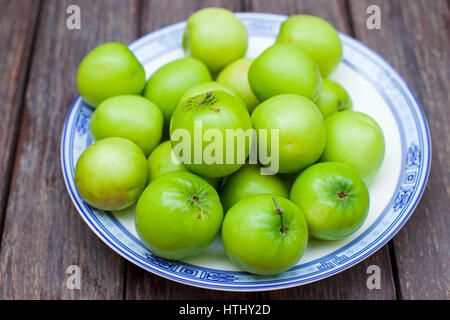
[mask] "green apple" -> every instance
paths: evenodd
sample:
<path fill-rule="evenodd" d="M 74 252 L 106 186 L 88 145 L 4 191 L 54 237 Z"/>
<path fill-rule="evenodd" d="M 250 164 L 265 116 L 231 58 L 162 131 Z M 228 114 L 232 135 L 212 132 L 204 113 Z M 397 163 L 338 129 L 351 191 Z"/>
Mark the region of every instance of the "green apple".
<path fill-rule="evenodd" d="M 259 140 L 260 138 L 260 129 L 279 129 L 279 173 L 291 173 L 296 172 L 316 162 L 320 157 L 325 146 L 326 140 L 326 135 L 325 124 L 319 109 L 308 98 L 293 94 L 282 94 L 271 98 L 263 102 L 255 108 L 251 116 L 253 127 L 257 132 Z M 267 134 L 268 139 L 267 150 L 261 150 L 267 154 L 272 154 L 274 147 L 271 135 Z"/>
<path fill-rule="evenodd" d="M 150 183 L 164 174 L 171 172 L 178 171 L 188 171 L 186 167 L 175 157 L 172 158 L 172 147 L 170 141 L 165 141 L 155 148 L 152 152 L 148 158 L 149 174 L 148 178 L 148 182 Z"/>
<path fill-rule="evenodd" d="M 231 62 L 243 56 L 247 49 L 248 37 L 246 29 L 240 20 L 236 18 L 231 11 L 221 8 L 205 8 L 194 13 L 188 18 L 183 40 L 183 46 L 187 55 L 197 58 L 207 65 L 212 74 L 217 74 L 220 70 Z"/>
<path fill-rule="evenodd" d="M 332 162 L 323 162 L 311 166 L 303 171 L 296 180 L 291 190 L 290 199 L 299 206 L 305 215 L 310 233 L 315 238 L 327 240 L 336 240 L 345 238 L 357 231 L 365 220 L 369 209 L 369 192 L 364 182 L 353 169 L 343 164 Z"/>
<path fill-rule="evenodd" d="M 240 200 L 257 195 L 265 194 L 287 198 L 289 197 L 289 190 L 286 183 L 277 175 L 262 175 L 259 165 L 245 165 L 230 176 L 228 178 L 222 188 L 221 193 L 221 199 L 225 212 Z"/>
<path fill-rule="evenodd" d="M 251 120 L 247 110 L 238 99 L 223 91 L 212 91 L 188 99 L 175 110 L 170 123 L 170 135 L 175 154 L 190 171 L 207 178 L 220 178 L 237 171 L 245 162 L 250 150 L 252 136 L 252 132 L 248 135 L 251 128 Z"/>
<path fill-rule="evenodd" d="M 115 137 L 104 139 L 93 144 L 83 151 L 77 162 L 75 170 L 75 182 L 80 193 L 86 202 L 97 209 L 113 211 L 118 211 L 126 208 L 133 204 L 138 198 L 147 184 L 148 167 L 146 159 L 142 151 L 137 145 L 130 141 L 123 138 Z"/>
<path fill-rule="evenodd" d="M 181 104 L 190 98 L 203 94 L 207 93 L 209 91 L 216 91 L 218 90 L 223 91 L 233 96 L 239 100 L 245 107 L 246 104 L 242 97 L 232 88 L 230 86 L 214 81 L 207 81 L 209 82 L 204 82 L 194 86 L 187 90 L 181 97 L 178 104 Z"/>
<path fill-rule="evenodd" d="M 344 111 L 333 115 L 326 119 L 327 142 L 323 153 L 321 157 L 321 161 L 332 161 L 346 164 L 355 169 L 368 185 L 372 182 L 379 170 L 383 161 L 385 150 L 385 146 L 383 132 L 377 123 L 369 116 L 360 112 L 352 111 Z"/>
<path fill-rule="evenodd" d="M 172 147 L 170 141 L 165 141 L 155 148 L 152 152 L 148 158 L 149 174 L 148 178 L 148 182 L 150 183 L 164 174 L 175 171 L 188 171 L 186 167 L 175 157 L 172 157 Z M 218 188 L 221 180 L 212 178 L 205 178 L 206 181 L 210 183 L 213 187 Z"/>
<path fill-rule="evenodd" d="M 91 131 L 95 139 L 99 140 L 110 137 L 120 137 L 128 139 L 137 144 L 142 150 L 146 156 L 158 145 L 162 135 L 164 118 L 160 110 L 153 102 L 140 96 L 134 95 L 122 95 L 109 98 L 101 103 L 95 111 L 91 119 Z"/>
<path fill-rule="evenodd" d="M 352 100 L 350 96 L 346 90 L 339 84 L 331 80 L 323 78 L 322 81 L 322 86 L 320 94 L 316 104 L 325 119 L 331 115 L 341 111 L 348 110 L 352 109 Z"/>
<path fill-rule="evenodd" d="M 144 96 L 153 102 L 162 110 L 166 123 L 169 123 L 171 117 L 173 112 L 176 108 L 181 97 L 186 90 L 202 82 L 211 81 L 211 76 L 206 66 L 198 60 L 193 58 L 182 58 L 168 63 L 160 68 L 152 75 L 148 81 L 144 91 Z"/>
<path fill-rule="evenodd" d="M 285 93 L 291 93 L 304 96 L 309 99 L 314 100 L 318 98 L 321 86 L 321 77 L 318 68 L 312 59 L 305 53 L 301 50 L 291 45 L 279 43 L 272 46 L 267 49 L 257 57 L 251 65 L 248 72 L 248 78 L 251 88 L 259 100 L 262 101 L 274 96 Z"/>
<path fill-rule="evenodd" d="M 248 77 L 248 71 L 254 59 L 246 58 L 242 58 L 233 62 L 228 65 L 219 73 L 217 77 L 217 81 L 224 84 L 229 86 L 234 89 L 245 101 L 250 114 L 254 109 L 260 102 L 256 97 L 251 88 L 249 84 Z"/>
<path fill-rule="evenodd" d="M 262 275 L 271 275 L 280 273 L 290 269 L 299 261 L 307 246 L 308 238 L 308 229 L 303 213 L 294 203 L 280 196 L 258 195 L 238 201 L 226 214 L 222 228 L 222 242 L 227 255 L 233 263 L 243 270 L 252 273 Z"/>
<path fill-rule="evenodd" d="M 194 256 L 200 253 L 210 245 L 220 231 L 223 217 L 223 211 L 218 194 L 212 186 L 200 177 L 188 172 L 179 171 L 168 173 L 153 181 L 144 191 L 138 201 L 136 208 L 135 219 L 136 229 L 141 239 L 151 250 L 155 254 L 166 259 L 181 260 Z"/>
<path fill-rule="evenodd" d="M 343 52 L 341 41 L 337 32 L 333 26 L 326 21 L 318 17 L 309 15 L 293 15 L 283 22 L 280 28 L 280 32 L 277 39 L 277 43 L 284 43 L 291 44 L 304 51 L 312 58 L 319 68 L 322 76 L 326 77 L 333 72 L 341 60 Z"/>
<path fill-rule="evenodd" d="M 111 42 L 100 45 L 87 54 L 82 61 L 78 69 L 77 78 L 77 84 L 79 93 L 87 104 L 93 107 L 97 107 L 100 103 L 106 99 L 117 95 L 132 94 L 140 94 L 145 85 L 145 71 L 143 67 L 128 47 L 120 43 Z"/>

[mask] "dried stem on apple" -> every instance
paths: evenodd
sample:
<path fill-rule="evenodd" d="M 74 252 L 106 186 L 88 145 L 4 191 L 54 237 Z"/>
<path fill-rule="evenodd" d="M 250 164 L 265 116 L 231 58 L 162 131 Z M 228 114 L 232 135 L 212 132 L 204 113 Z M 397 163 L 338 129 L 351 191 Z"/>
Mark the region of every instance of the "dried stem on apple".
<path fill-rule="evenodd" d="M 287 232 L 288 228 L 285 224 L 284 216 L 283 215 L 284 211 L 283 210 L 279 205 L 275 197 L 272 197 L 272 199 L 275 205 L 277 214 L 280 215 L 281 221 L 281 225 L 280 232 L 284 234 L 285 233 Z"/>

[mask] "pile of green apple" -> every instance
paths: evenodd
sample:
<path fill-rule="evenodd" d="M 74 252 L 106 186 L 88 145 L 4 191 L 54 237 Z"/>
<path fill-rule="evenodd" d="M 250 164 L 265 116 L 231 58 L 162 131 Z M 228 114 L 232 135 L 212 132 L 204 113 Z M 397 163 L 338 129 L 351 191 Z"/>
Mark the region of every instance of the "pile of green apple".
<path fill-rule="evenodd" d="M 162 66 L 146 81 L 144 68 L 128 48 L 120 43 L 106 43 L 92 50 L 80 63 L 77 78 L 78 89 L 84 101 L 95 109 L 90 126 L 95 142 L 82 153 L 76 165 L 75 181 L 81 195 L 88 204 L 102 210 L 119 211 L 137 202 L 135 213 L 136 229 L 141 239 L 156 255 L 169 259 L 185 259 L 201 253 L 220 234 L 227 257 L 241 269 L 255 274 L 268 275 L 282 272 L 294 266 L 306 250 L 309 237 L 330 240 L 342 239 L 354 233 L 363 224 L 369 209 L 368 186 L 377 174 L 384 157 L 384 140 L 381 128 L 370 116 L 352 110 L 352 99 L 341 85 L 327 78 L 336 69 L 342 58 L 342 45 L 337 32 L 329 23 L 317 17 L 306 15 L 290 16 L 281 26 L 277 41 L 253 60 L 244 56 L 247 50 L 248 38 L 245 26 L 228 10 L 217 8 L 205 8 L 189 16 L 182 41 L 186 56 Z M 228 129 L 279 129 L 279 173 L 271 175 L 261 175 L 261 164 L 225 164 L 183 161 L 172 152 L 178 143 L 173 134 L 180 128 L 192 133 L 195 121 L 201 121 L 204 128 L 214 128 L 222 132 Z M 265 151 L 271 152 L 270 142 Z M 235 142 L 225 141 L 224 146 Z"/>

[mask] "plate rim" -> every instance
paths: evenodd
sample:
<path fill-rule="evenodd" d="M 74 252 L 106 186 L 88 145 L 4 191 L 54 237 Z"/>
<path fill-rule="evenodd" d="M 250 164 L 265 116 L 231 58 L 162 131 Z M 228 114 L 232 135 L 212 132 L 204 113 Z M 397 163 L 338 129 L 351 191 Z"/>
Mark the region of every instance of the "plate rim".
<path fill-rule="evenodd" d="M 113 250 L 129 261 L 149 272 L 156 274 L 170 280 L 189 285 L 202 288 L 224 291 L 236 291 L 240 292 L 244 291 L 248 292 L 253 291 L 267 291 L 288 288 L 318 281 L 324 279 L 341 272 L 355 265 L 364 260 L 376 252 L 395 236 L 398 231 L 404 226 L 416 208 L 425 190 L 430 173 L 432 153 L 432 149 L 430 132 L 426 116 L 418 99 L 409 85 L 396 69 L 391 66 L 389 62 L 375 51 L 357 39 L 339 32 L 340 36 L 347 38 L 369 52 L 383 63 L 390 73 L 394 73 L 406 88 L 406 94 L 410 94 L 417 110 L 420 112 L 416 115 L 423 125 L 423 132 L 418 131 L 418 135 L 424 137 L 424 145 L 427 149 L 428 156 L 426 161 L 427 165 L 424 172 L 424 177 L 420 177 L 421 182 L 417 182 L 418 193 L 411 199 L 413 203 L 409 210 L 399 222 L 395 229 L 390 231 L 387 236 L 374 243 L 374 247 L 371 251 L 362 253 L 358 258 L 354 259 L 342 268 L 333 269 L 326 273 L 315 279 L 306 281 L 298 280 L 286 283 L 290 279 L 283 279 L 276 283 L 270 283 L 263 286 L 251 286 L 247 287 L 237 286 L 231 286 L 224 283 L 213 284 L 199 281 L 202 279 L 191 280 L 175 276 L 168 272 L 151 267 L 143 264 L 118 248 L 102 233 L 85 217 L 84 211 L 80 206 L 72 193 L 69 183 L 69 179 L 65 171 L 66 165 L 64 161 L 64 151 L 66 131 L 68 126 L 68 121 L 76 104 L 79 100 L 81 96 L 77 95 L 74 99 L 66 117 L 61 137 L 61 144 L 60 153 L 62 170 L 65 184 L 71 199 L 82 218 L 96 235 Z M 236 16 L 241 19 L 250 17 L 255 18 L 259 17 L 277 19 L 281 21 L 288 17 L 285 15 L 257 12 L 236 12 Z M 186 23 L 186 21 L 180 21 L 151 32 L 131 42 L 128 46 L 131 47 L 142 41 L 158 34 L 179 26 Z"/>

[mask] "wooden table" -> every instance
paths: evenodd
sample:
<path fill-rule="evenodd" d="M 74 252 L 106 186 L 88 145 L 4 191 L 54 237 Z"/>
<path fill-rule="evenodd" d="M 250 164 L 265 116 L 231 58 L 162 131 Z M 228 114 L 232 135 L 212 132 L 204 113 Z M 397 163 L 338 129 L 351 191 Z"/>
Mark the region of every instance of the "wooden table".
<path fill-rule="evenodd" d="M 332 0 L 166 0 L 104 0 L 0 0 L 0 106 L 1 110 L 0 133 L 0 232 L 1 236 L 0 267 L 0 299 L 315 299 L 450 299 L 449 259 L 450 255 L 449 236 L 450 176 L 448 167 L 450 150 L 449 93 L 450 53 L 449 4 L 447 0 L 422 1 Z M 61 172 L 59 150 L 62 127 L 71 102 L 77 93 L 75 74 L 82 57 L 97 45 L 107 41 L 129 42 L 145 34 L 169 24 L 184 20 L 195 11 L 206 6 L 222 6 L 234 11 L 250 11 L 286 14 L 303 13 L 318 15 L 328 20 L 340 30 L 358 39 L 381 54 L 401 73 L 417 95 L 424 109 L 431 129 L 433 148 L 431 173 L 425 193 L 415 213 L 395 238 L 373 255 L 353 268 L 319 282 L 291 289 L 259 293 L 226 293 L 189 287 L 159 277 L 141 269 L 123 259 L 99 240 L 78 215 L 66 191 Z M 69 30 L 66 26 L 66 9 L 71 3 L 81 7 L 81 30 Z M 79 265 L 82 271 L 81 290 L 69 290 L 66 285 L 68 265 Z M 375 3 L 381 10 L 381 29 L 370 30 L 366 27 L 367 7 Z M 368 265 L 378 265 L 381 269 L 381 289 L 369 290 L 366 285 Z"/>

